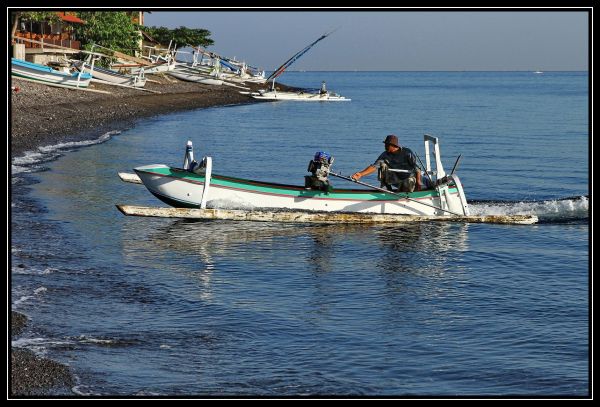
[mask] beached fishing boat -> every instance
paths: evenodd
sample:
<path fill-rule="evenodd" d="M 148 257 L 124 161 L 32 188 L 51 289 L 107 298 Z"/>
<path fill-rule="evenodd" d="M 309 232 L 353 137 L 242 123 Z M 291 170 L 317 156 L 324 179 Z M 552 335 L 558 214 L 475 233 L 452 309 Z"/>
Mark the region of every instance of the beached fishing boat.
<path fill-rule="evenodd" d="M 57 70 L 47 66 L 29 62 L 21 59 L 11 58 L 11 75 L 13 76 L 51 85 L 56 85 L 75 88 L 87 88 L 92 78 L 90 73 L 80 71 L 76 72 Z"/>
<path fill-rule="evenodd" d="M 87 61 L 75 61 L 74 66 L 79 70 L 84 70 L 91 73 L 93 78 L 112 83 L 134 87 L 145 87 L 146 80 L 143 68 L 135 75 L 122 74 L 114 70 L 103 68 Z"/>
<path fill-rule="evenodd" d="M 185 81 L 193 82 L 210 85 L 223 85 L 223 80 L 208 76 L 197 71 L 195 72 L 187 70 L 179 69 L 175 69 L 166 73 L 178 79 Z"/>

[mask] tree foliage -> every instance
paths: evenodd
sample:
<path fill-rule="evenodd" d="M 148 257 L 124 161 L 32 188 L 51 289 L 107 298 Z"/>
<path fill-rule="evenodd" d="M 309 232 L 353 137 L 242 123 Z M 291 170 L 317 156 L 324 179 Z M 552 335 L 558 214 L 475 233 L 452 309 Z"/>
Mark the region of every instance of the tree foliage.
<path fill-rule="evenodd" d="M 136 51 L 141 51 L 139 47 L 140 38 L 139 26 L 131 21 L 130 15 L 125 12 L 112 12 L 79 12 L 77 15 L 87 23 L 75 26 L 74 30 L 77 37 L 82 43 L 83 47 L 89 50 L 94 43 L 110 49 L 132 55 Z"/>
<path fill-rule="evenodd" d="M 60 17 L 54 12 L 18 12 L 14 15 L 23 21 L 32 22 L 41 22 L 45 21 L 52 22 L 56 22 L 60 20 Z"/>
<path fill-rule="evenodd" d="M 11 35 L 14 36 L 17 29 L 18 21 L 29 22 L 35 22 L 35 23 L 47 21 L 47 22 L 54 23 L 60 20 L 59 16 L 54 12 L 15 12 L 11 13 L 12 23 L 12 28 Z"/>
<path fill-rule="evenodd" d="M 154 39 L 163 45 L 167 45 L 172 42 L 173 46 L 176 46 L 178 49 L 190 46 L 194 47 L 199 46 L 206 47 L 214 44 L 214 41 L 210 38 L 211 32 L 205 29 L 193 29 L 182 26 L 174 29 L 169 29 L 165 27 L 143 27 L 143 30 L 147 33 Z"/>
<path fill-rule="evenodd" d="M 130 13 L 113 11 L 103 12 L 92 11 L 94 12 L 77 12 L 78 17 L 82 19 L 87 23 L 73 25 L 74 33 L 84 49 L 90 50 L 94 44 L 131 55 L 140 50 L 140 30 L 144 31 L 161 44 L 165 46 L 170 43 L 178 48 L 199 46 L 206 47 L 214 44 L 214 41 L 210 38 L 211 32 L 205 29 L 194 29 L 181 26 L 179 28 L 171 29 L 164 27 L 144 27 L 132 22 Z M 24 12 L 14 13 L 15 27 L 17 18 L 26 21 L 38 22 L 45 21 L 54 22 L 60 20 L 55 12 L 45 12 Z"/>

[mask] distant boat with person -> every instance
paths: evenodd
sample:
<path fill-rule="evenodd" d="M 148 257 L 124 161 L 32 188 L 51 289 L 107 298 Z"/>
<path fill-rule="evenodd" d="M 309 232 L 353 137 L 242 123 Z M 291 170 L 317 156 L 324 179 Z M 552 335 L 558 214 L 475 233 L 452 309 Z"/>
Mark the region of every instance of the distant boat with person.
<path fill-rule="evenodd" d="M 323 82 L 320 91 L 317 93 L 303 91 L 295 92 L 285 92 L 277 91 L 275 83 L 275 79 L 279 76 L 293 63 L 303 55 L 316 44 L 331 34 L 333 31 L 324 34 L 301 50 L 296 53 L 272 73 L 264 82 L 272 82 L 271 89 L 262 89 L 257 92 L 248 93 L 252 97 L 256 99 L 271 100 L 289 100 L 312 101 L 350 101 L 351 99 L 346 98 L 336 93 L 327 91 L 325 87 L 325 82 Z"/>

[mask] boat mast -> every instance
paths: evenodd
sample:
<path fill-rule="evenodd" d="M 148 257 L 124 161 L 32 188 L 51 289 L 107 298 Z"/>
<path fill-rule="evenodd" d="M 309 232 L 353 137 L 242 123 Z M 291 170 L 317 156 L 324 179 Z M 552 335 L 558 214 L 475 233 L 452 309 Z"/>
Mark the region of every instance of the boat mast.
<path fill-rule="evenodd" d="M 280 75 L 293 63 L 317 43 L 325 38 L 335 31 L 336 30 L 324 34 L 316 40 L 295 54 L 290 58 L 269 76 L 266 80 L 267 81 L 274 79 Z"/>

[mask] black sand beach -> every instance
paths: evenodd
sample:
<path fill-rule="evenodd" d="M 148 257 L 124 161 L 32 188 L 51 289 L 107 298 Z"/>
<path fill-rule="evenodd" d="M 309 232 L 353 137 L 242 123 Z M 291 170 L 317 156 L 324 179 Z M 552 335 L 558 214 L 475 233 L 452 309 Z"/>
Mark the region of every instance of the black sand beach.
<path fill-rule="evenodd" d="M 13 78 L 11 86 L 19 88 L 11 94 L 11 153 L 14 158 L 29 150 L 34 150 L 38 147 L 68 141 L 76 141 L 97 137 L 107 131 L 129 127 L 138 119 L 176 111 L 235 104 L 251 103 L 256 101 L 249 96 L 238 93 L 242 89 L 226 86 L 210 86 L 152 75 L 152 82 L 147 82 L 145 89 L 161 93 L 152 93 L 133 89 L 94 83 L 91 89 L 112 92 L 109 94 L 53 87 Z"/>
<path fill-rule="evenodd" d="M 161 93 L 155 93 L 94 83 L 91 89 L 110 92 L 110 94 L 53 87 L 13 78 L 10 85 L 19 89 L 11 91 L 10 130 L 10 145 L 11 157 L 20 157 L 24 152 L 35 150 L 39 147 L 65 142 L 95 139 L 108 131 L 131 127 L 136 121 L 144 118 L 177 111 L 258 102 L 250 97 L 239 93 L 241 89 L 227 86 L 212 86 L 180 81 L 162 76 L 148 75 L 147 89 Z M 73 396 L 72 390 L 75 380 L 68 366 L 37 356 L 29 350 L 11 347 L 10 378 L 10 396 L 17 397 L 62 395 Z M 27 326 L 35 323 L 22 314 L 11 311 L 11 340 L 17 339 Z M 252 90 L 266 87 L 266 85 L 252 85 Z M 281 84 L 281 90 L 292 89 Z"/>
<path fill-rule="evenodd" d="M 37 356 L 29 350 L 16 348 L 11 348 L 10 381 L 10 394 L 13 396 L 20 396 L 24 397 L 33 396 L 41 396 L 54 393 L 63 394 L 72 394 L 70 390 L 75 383 L 73 376 L 68 367 L 55 361 Z M 28 323 L 28 318 L 22 314 L 11 311 L 11 339 L 14 340 L 24 331 Z"/>

